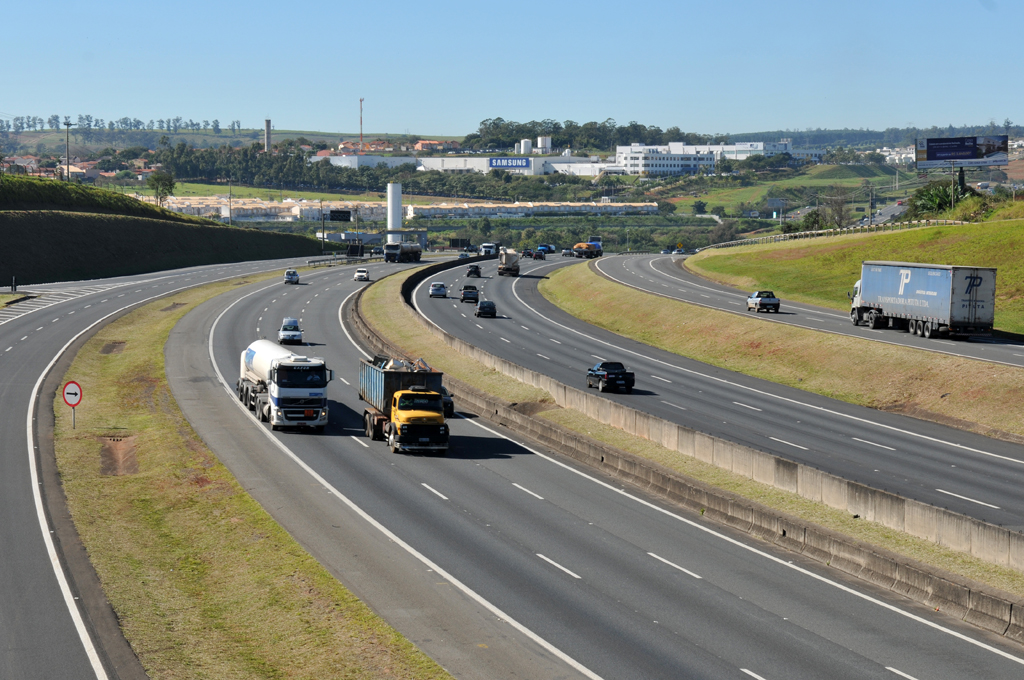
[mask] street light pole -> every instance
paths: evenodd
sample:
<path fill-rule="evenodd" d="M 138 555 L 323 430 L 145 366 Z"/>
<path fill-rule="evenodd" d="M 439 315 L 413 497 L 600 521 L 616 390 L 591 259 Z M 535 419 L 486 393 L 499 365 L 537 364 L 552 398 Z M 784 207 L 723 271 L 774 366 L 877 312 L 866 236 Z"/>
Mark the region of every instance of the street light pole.
<path fill-rule="evenodd" d="M 70 182 L 70 152 L 69 135 L 70 127 L 77 125 L 75 124 L 71 124 L 69 116 L 65 116 L 63 124 L 66 128 L 66 174 L 65 181 Z"/>

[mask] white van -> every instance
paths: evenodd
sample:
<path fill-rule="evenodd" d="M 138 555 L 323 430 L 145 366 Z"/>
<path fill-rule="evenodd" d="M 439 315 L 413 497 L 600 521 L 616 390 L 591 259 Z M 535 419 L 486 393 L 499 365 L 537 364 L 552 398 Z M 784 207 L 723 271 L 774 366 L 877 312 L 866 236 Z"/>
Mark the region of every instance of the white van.
<path fill-rule="evenodd" d="M 492 243 L 485 243 L 480 245 L 480 255 L 493 255 L 497 253 L 497 248 L 496 244 Z"/>

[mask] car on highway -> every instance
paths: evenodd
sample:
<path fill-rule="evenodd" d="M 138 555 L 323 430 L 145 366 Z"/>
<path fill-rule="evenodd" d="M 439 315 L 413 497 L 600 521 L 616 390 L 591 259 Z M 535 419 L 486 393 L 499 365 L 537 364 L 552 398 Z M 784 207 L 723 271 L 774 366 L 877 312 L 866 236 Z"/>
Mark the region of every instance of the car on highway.
<path fill-rule="evenodd" d="M 299 275 L 295 269 L 289 269 L 285 271 L 283 280 L 284 284 L 293 284 L 297 285 L 300 279 Z"/>
<path fill-rule="evenodd" d="M 474 277 L 478 278 L 481 277 L 481 270 L 479 265 L 469 265 L 466 272 L 466 277 Z"/>
<path fill-rule="evenodd" d="M 288 344 L 303 344 L 303 334 L 297 318 L 285 317 L 278 332 L 278 343 L 283 345 Z"/>
<path fill-rule="evenodd" d="M 463 253 L 458 254 L 458 259 L 467 259 L 471 256 L 467 253 Z"/>
<path fill-rule="evenodd" d="M 496 319 L 496 306 L 493 301 L 481 300 L 477 303 L 474 315 L 477 317 L 483 317 L 488 316 Z"/>
<path fill-rule="evenodd" d="M 453 398 L 446 387 L 442 386 L 440 389 L 440 393 L 442 398 L 444 416 L 447 418 L 453 417 L 455 410 Z"/>
<path fill-rule="evenodd" d="M 686 250 L 681 248 L 678 248 L 674 250 L 672 252 L 673 255 L 684 255 L 686 254 Z"/>
<path fill-rule="evenodd" d="M 780 300 L 774 295 L 773 291 L 767 290 L 759 290 L 752 293 L 747 299 L 747 311 L 753 310 L 757 312 L 765 311 L 778 313 L 780 308 Z"/>
<path fill-rule="evenodd" d="M 465 302 L 467 301 L 475 303 L 479 301 L 479 291 L 476 286 L 467 284 L 462 287 L 460 291 L 460 302 Z"/>
<path fill-rule="evenodd" d="M 382 246 L 376 246 L 372 248 L 371 253 L 372 256 L 384 256 L 384 250 Z"/>
<path fill-rule="evenodd" d="M 534 254 L 534 250 L 527 248 L 521 250 L 521 258 L 533 258 Z"/>
<path fill-rule="evenodd" d="M 447 290 L 445 284 L 442 282 L 431 282 L 429 289 L 429 297 L 441 297 L 443 298 L 447 297 Z"/>
<path fill-rule="evenodd" d="M 623 390 L 628 394 L 632 392 L 635 382 L 635 374 L 627 370 L 621 362 L 603 361 L 588 369 L 587 376 L 587 388 L 596 387 L 602 392 L 613 390 Z"/>
<path fill-rule="evenodd" d="M 563 249 L 560 254 L 564 257 L 574 257 L 575 255 L 572 249 Z"/>
<path fill-rule="evenodd" d="M 370 279 L 368 271 L 366 268 L 358 268 L 354 273 L 353 280 L 358 281 L 369 281 Z"/>
<path fill-rule="evenodd" d="M 533 257 L 534 260 L 546 260 L 546 256 L 544 251 L 539 250 L 534 252 Z"/>
<path fill-rule="evenodd" d="M 662 249 L 660 252 L 660 254 L 671 254 L 671 250 L 667 249 Z"/>

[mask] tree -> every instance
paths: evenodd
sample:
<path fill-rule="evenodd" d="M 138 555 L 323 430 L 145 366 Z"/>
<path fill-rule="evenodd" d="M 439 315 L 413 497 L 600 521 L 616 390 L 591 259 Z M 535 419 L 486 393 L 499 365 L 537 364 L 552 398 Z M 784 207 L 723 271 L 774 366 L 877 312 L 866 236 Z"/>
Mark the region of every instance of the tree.
<path fill-rule="evenodd" d="M 675 212 L 677 208 L 675 204 L 669 201 L 657 201 L 658 209 L 660 215 L 669 215 Z"/>
<path fill-rule="evenodd" d="M 47 123 L 52 130 L 57 130 L 61 127 L 60 117 L 56 114 L 49 116 Z"/>
<path fill-rule="evenodd" d="M 147 186 L 154 191 L 154 194 L 157 199 L 159 205 L 162 206 L 162 202 L 167 196 L 172 195 L 176 183 L 174 177 L 170 173 L 162 171 L 156 171 L 147 178 Z"/>
<path fill-rule="evenodd" d="M 864 155 L 864 163 L 871 165 L 885 165 L 886 160 L 884 155 L 878 152 L 869 152 Z"/>
<path fill-rule="evenodd" d="M 724 206 L 716 206 L 711 209 L 710 213 L 717 216 L 720 218 L 724 217 L 726 213 Z"/>
<path fill-rule="evenodd" d="M 824 197 L 826 210 L 825 219 L 827 225 L 837 228 L 844 228 L 851 220 L 851 213 L 848 203 L 849 194 L 846 188 L 838 185 L 834 185 L 828 188 L 828 195 Z"/>
<path fill-rule="evenodd" d="M 706 213 L 707 203 L 704 201 L 699 200 L 695 200 L 693 204 L 692 209 L 694 215 L 701 215 Z"/>
<path fill-rule="evenodd" d="M 802 231 L 817 231 L 827 228 L 825 213 L 820 209 L 816 209 L 806 214 L 799 224 Z"/>
<path fill-rule="evenodd" d="M 213 133 L 218 135 L 221 134 L 221 129 L 220 124 L 218 119 L 214 119 L 212 122 L 212 127 Z"/>

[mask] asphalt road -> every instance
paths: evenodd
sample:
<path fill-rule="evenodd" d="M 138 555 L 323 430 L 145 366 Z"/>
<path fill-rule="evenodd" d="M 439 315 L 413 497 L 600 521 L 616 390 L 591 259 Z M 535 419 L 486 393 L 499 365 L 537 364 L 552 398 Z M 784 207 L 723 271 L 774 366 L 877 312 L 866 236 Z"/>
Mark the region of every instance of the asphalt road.
<path fill-rule="evenodd" d="M 200 434 L 269 512 L 352 590 L 457 677 L 753 678 L 911 678 L 1014 677 L 1024 669 L 1021 650 L 999 639 L 794 555 L 704 521 L 538 448 L 526 446 L 472 418 L 452 419 L 452 448 L 444 458 L 391 454 L 382 443 L 365 440 L 355 384 L 360 353 L 340 326 L 340 309 L 357 285 L 346 271 L 329 271 L 306 277 L 304 286 L 252 285 L 220 296 L 187 315 L 167 344 L 168 375 L 178 402 Z M 325 357 L 337 376 L 328 389 L 331 417 L 325 434 L 270 430 L 241 408 L 233 394 L 240 351 L 255 339 L 267 335 L 284 316 L 300 317 L 311 354 Z M 423 301 L 453 311 L 452 325 L 476 326 L 451 300 Z M 396 265 L 373 266 L 373 278 Z M 507 282 L 484 281 L 487 293 Z M 486 322 L 511 327 L 510 318 Z M 491 349 L 501 340 L 481 337 Z"/>
<path fill-rule="evenodd" d="M 124 672 L 126 678 L 140 668 L 122 639 L 84 553 L 63 508 L 62 498 L 52 459 L 40 460 L 36 448 L 39 437 L 49 437 L 47 414 L 61 374 L 59 365 L 48 384 L 42 377 L 74 339 L 103 320 L 144 301 L 185 288 L 244 273 L 284 267 L 284 261 L 198 267 L 141 276 L 26 287 L 20 291 L 42 293 L 38 298 L 0 310 L 0 401 L 4 406 L 0 416 L 0 576 L 0 679 L 104 678 Z M 89 408 L 89 386 L 83 386 L 82 412 Z M 84 567 L 77 572 L 65 570 L 68 563 Z M 55 480 L 50 488 L 42 484 L 45 479 Z M 97 629 L 104 638 L 97 644 Z"/>
<path fill-rule="evenodd" d="M 603 360 L 620 360 L 636 373 L 637 384 L 631 395 L 609 393 L 609 398 L 700 431 L 822 469 L 842 477 L 1011 528 L 1024 530 L 1024 499 L 1019 492 L 1024 482 L 1024 453 L 1020 446 L 924 421 L 860 407 L 702 364 L 607 332 L 573 318 L 545 300 L 536 289 L 541 276 L 555 268 L 573 264 L 572 259 L 526 263 L 520 278 L 498 277 L 493 262 L 483 267 L 484 278 L 468 280 L 483 289 L 482 298 L 496 301 L 499 319 L 475 319 L 471 306 L 452 299 L 428 298 L 426 281 L 416 290 L 415 303 L 428 319 L 461 338 L 516 363 L 547 374 L 567 384 L 585 387 L 585 368 Z M 602 258 L 602 267 L 630 267 L 645 272 L 650 258 Z M 466 282 L 462 267 L 438 278 L 455 291 Z"/>
<path fill-rule="evenodd" d="M 1024 343 L 998 338 L 982 338 L 969 340 L 951 340 L 947 338 L 923 338 L 904 331 L 870 329 L 865 326 L 853 326 L 848 313 L 818 306 L 783 300 L 779 314 L 760 314 L 759 320 L 790 325 L 945 354 L 1016 366 L 1024 366 Z M 681 266 L 684 257 L 664 255 L 604 257 L 597 264 L 600 272 L 614 281 L 642 290 L 663 296 L 725 311 L 746 314 L 746 299 L 752 291 L 742 291 L 695 276 Z M 850 281 L 851 291 L 855 281 Z"/>

